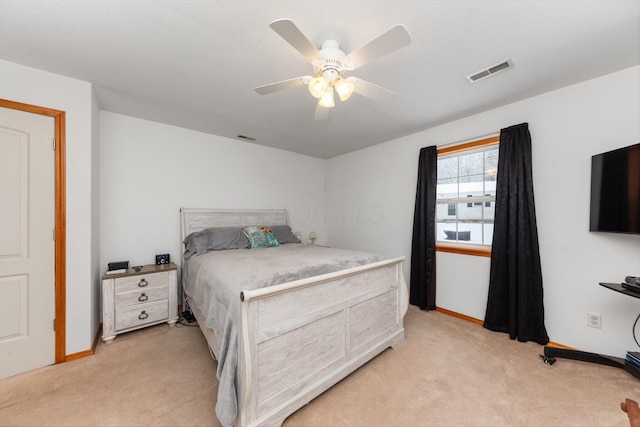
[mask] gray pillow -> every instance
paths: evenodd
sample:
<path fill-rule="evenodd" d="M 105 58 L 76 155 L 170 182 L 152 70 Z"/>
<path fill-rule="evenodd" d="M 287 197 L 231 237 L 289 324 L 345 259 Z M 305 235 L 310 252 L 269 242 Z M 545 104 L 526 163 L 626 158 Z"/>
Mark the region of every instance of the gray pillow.
<path fill-rule="evenodd" d="M 286 225 L 273 225 L 269 226 L 277 240 L 279 244 L 292 243 L 301 243 L 301 240 L 296 237 L 291 230 L 290 226 Z"/>
<path fill-rule="evenodd" d="M 186 260 L 194 254 L 202 254 L 212 250 L 242 249 L 249 247 L 249 241 L 241 227 L 212 227 L 196 232 L 190 234 L 183 242 L 185 245 L 185 252 L 184 256 Z"/>

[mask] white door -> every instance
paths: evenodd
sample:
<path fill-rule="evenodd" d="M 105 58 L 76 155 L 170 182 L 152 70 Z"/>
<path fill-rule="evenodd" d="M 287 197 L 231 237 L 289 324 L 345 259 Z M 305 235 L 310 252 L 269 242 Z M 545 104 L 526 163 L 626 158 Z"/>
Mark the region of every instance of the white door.
<path fill-rule="evenodd" d="M 55 334 L 53 324 L 55 313 L 55 254 L 54 237 L 55 215 L 55 157 L 53 147 L 54 121 L 52 117 L 0 107 L 0 379 L 55 363 Z"/>

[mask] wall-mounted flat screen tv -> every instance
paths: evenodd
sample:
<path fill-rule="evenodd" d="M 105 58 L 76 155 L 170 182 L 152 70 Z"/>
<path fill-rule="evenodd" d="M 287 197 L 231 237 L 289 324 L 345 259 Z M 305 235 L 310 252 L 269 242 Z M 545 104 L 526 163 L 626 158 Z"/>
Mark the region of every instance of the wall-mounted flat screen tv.
<path fill-rule="evenodd" d="M 590 231 L 640 234 L 640 143 L 592 156 L 591 185 L 590 225 Z"/>

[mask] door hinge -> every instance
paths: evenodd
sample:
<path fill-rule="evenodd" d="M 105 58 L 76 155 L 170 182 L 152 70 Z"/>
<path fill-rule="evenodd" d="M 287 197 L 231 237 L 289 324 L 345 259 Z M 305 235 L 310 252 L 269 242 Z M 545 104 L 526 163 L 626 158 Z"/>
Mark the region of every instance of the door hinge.
<path fill-rule="evenodd" d="M 56 319 L 53 319 L 53 331 L 56 331 Z"/>
<path fill-rule="evenodd" d="M 56 230 L 54 227 L 52 231 L 53 232 L 52 235 L 53 241 L 57 240 L 56 239 Z"/>
<path fill-rule="evenodd" d="M 56 148 L 56 139 L 54 138 L 52 138 L 52 148 L 55 152 Z"/>

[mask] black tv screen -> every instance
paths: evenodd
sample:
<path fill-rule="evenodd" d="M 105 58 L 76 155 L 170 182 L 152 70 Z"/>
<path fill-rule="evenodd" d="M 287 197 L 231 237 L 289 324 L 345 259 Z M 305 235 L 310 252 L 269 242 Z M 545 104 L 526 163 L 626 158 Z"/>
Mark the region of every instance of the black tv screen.
<path fill-rule="evenodd" d="M 592 156 L 591 195 L 590 220 L 590 231 L 640 234 L 640 143 Z"/>

